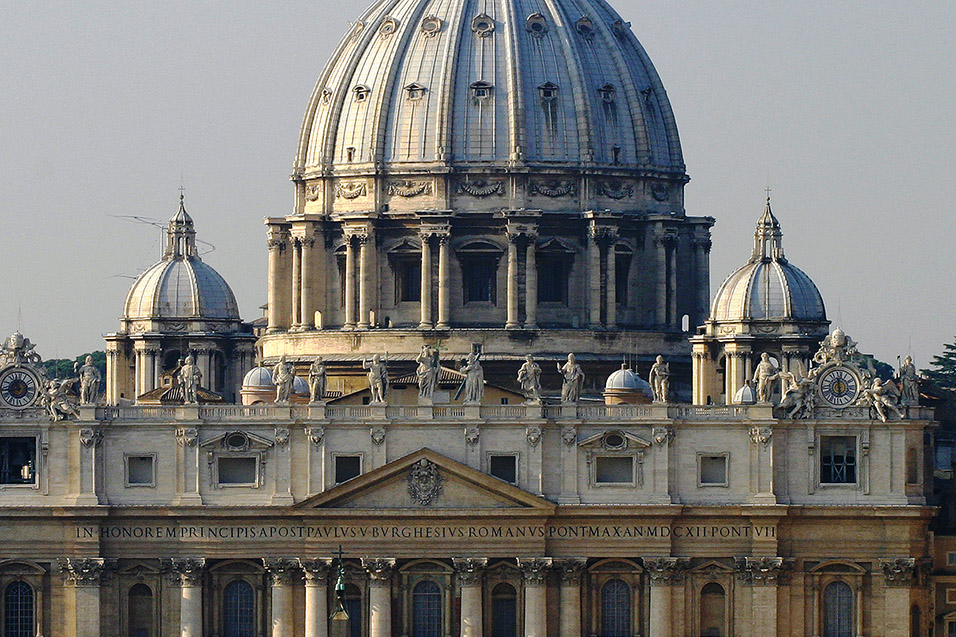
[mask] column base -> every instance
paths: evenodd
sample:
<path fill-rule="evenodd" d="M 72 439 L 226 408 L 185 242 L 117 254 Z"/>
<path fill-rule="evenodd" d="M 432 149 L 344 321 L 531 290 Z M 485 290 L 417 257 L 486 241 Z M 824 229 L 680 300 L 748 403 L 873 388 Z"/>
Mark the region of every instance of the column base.
<path fill-rule="evenodd" d="M 435 329 L 442 330 L 446 330 L 451 329 L 451 327 L 449 323 L 445 323 L 439 322 L 435 327 Z"/>
<path fill-rule="evenodd" d="M 509 322 L 505 324 L 505 329 L 520 329 L 520 324 L 516 322 Z"/>
<path fill-rule="evenodd" d="M 418 329 L 423 330 L 429 330 L 433 329 L 433 327 L 432 323 L 428 322 L 422 322 L 418 325 Z"/>

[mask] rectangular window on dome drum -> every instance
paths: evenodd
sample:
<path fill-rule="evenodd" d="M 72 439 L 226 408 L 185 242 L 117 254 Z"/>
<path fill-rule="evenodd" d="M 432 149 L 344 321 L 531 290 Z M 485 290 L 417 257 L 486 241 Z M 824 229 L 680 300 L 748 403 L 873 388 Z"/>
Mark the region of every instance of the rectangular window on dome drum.
<path fill-rule="evenodd" d="M 35 484 L 36 459 L 36 437 L 5 437 L 0 439 L 0 484 Z"/>
<path fill-rule="evenodd" d="M 420 260 L 403 259 L 396 261 L 394 266 L 395 284 L 395 295 L 396 303 L 401 302 L 417 302 L 421 301 L 421 265 Z"/>
<path fill-rule="evenodd" d="M 824 484 L 856 484 L 856 437 L 852 436 L 821 436 L 820 482 Z"/>
<path fill-rule="evenodd" d="M 497 260 L 493 257 L 479 257 L 475 256 L 462 259 L 463 297 L 465 303 L 476 302 L 485 302 L 496 303 L 496 288 Z"/>
<path fill-rule="evenodd" d="M 568 258 L 563 255 L 549 255 L 541 252 L 537 257 L 538 279 L 538 302 L 568 304 L 568 279 L 569 263 Z"/>

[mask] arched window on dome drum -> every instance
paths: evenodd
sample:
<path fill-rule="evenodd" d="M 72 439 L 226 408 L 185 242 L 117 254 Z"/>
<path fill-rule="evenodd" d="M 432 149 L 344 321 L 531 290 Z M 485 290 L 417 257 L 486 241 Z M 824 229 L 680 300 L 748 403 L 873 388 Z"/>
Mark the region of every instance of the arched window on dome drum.
<path fill-rule="evenodd" d="M 137 583 L 129 589 L 127 603 L 128 633 L 129 637 L 151 637 L 155 634 L 153 628 L 153 595 L 151 589 L 143 583 Z"/>
<path fill-rule="evenodd" d="M 441 589 L 438 584 L 430 580 L 424 580 L 414 586 L 412 594 L 412 634 L 416 637 L 440 637 L 442 633 L 442 596 Z"/>
<path fill-rule="evenodd" d="M 492 591 L 492 624 L 491 637 L 517 637 L 517 591 L 512 585 L 505 583 L 499 583 Z"/>
<path fill-rule="evenodd" d="M 723 586 L 714 582 L 705 585 L 701 591 L 700 600 L 700 636 L 705 637 L 722 637 L 727 635 L 726 627 L 725 608 L 726 595 Z"/>
<path fill-rule="evenodd" d="M 8 585 L 4 594 L 4 637 L 33 637 L 36 633 L 34 591 L 25 581 L 15 581 Z"/>
<path fill-rule="evenodd" d="M 631 592 L 629 586 L 620 579 L 612 579 L 605 583 L 601 590 L 601 637 L 628 637 L 632 634 L 631 625 Z"/>
<path fill-rule="evenodd" d="M 854 637 L 853 592 L 850 586 L 846 583 L 837 581 L 826 586 L 823 597 L 824 617 L 823 637 Z"/>
<path fill-rule="evenodd" d="M 255 622 L 255 592 L 250 584 L 242 580 L 236 580 L 227 585 L 223 593 L 223 624 L 225 637 L 256 637 Z"/>

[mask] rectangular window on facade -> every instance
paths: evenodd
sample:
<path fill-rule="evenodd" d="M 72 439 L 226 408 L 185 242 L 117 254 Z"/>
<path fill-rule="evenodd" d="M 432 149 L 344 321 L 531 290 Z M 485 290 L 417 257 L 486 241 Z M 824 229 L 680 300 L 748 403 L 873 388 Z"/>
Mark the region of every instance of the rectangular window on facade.
<path fill-rule="evenodd" d="M 568 304 L 569 260 L 564 254 L 553 254 L 539 253 L 537 257 L 538 283 L 538 302 Z"/>
<path fill-rule="evenodd" d="M 240 486 L 257 486 L 257 458 L 253 457 L 218 457 L 217 460 L 218 482 L 221 485 Z"/>
<path fill-rule="evenodd" d="M 489 458 L 489 474 L 511 484 L 517 484 L 517 457 L 514 455 L 491 455 Z"/>
<path fill-rule="evenodd" d="M 856 472 L 856 436 L 821 436 L 820 472 L 820 482 L 826 484 L 855 484 L 857 479 Z"/>
<path fill-rule="evenodd" d="M 147 455 L 129 455 L 125 456 L 126 471 L 126 486 L 146 486 L 151 487 L 155 485 L 154 462 L 155 456 L 151 454 Z"/>
<path fill-rule="evenodd" d="M 728 486 L 728 456 L 724 454 L 703 455 L 698 456 L 699 486 Z"/>
<path fill-rule="evenodd" d="M 631 456 L 599 456 L 594 458 L 595 468 L 595 484 L 632 484 L 634 481 L 634 458 Z"/>
<path fill-rule="evenodd" d="M 945 588 L 945 594 L 946 604 L 952 605 L 956 605 L 956 588 Z"/>
<path fill-rule="evenodd" d="M 947 552 L 946 557 L 947 561 L 947 565 L 952 567 L 956 566 L 956 552 Z"/>
<path fill-rule="evenodd" d="M 421 301 L 421 260 L 401 259 L 396 261 L 393 269 L 395 276 L 395 297 L 396 303 L 401 302 L 417 302 Z"/>
<path fill-rule="evenodd" d="M 0 484 L 34 484 L 36 467 L 36 437 L 5 437 L 0 439 Z"/>
<path fill-rule="evenodd" d="M 462 260 L 463 298 L 465 303 L 474 302 L 485 302 L 496 303 L 496 291 L 497 259 L 493 257 L 486 257 L 470 256 Z"/>
<path fill-rule="evenodd" d="M 342 483 L 357 477 L 361 474 L 361 456 L 357 455 L 337 455 L 334 458 L 335 483 Z"/>

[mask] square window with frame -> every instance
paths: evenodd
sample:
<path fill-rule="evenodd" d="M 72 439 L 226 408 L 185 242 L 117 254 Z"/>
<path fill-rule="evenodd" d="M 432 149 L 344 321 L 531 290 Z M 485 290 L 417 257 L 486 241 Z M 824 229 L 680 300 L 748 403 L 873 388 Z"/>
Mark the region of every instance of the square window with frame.
<path fill-rule="evenodd" d="M 631 455 L 604 455 L 593 457 L 594 474 L 594 485 L 601 485 L 633 486 L 635 480 L 634 476 L 635 458 Z"/>
<path fill-rule="evenodd" d="M 951 605 L 956 605 L 956 588 L 945 588 L 945 598 L 946 604 Z"/>
<path fill-rule="evenodd" d="M 37 436 L 19 436 L 17 437 L 0 437 L 0 484 L 7 485 L 32 485 L 36 484 L 37 450 Z"/>
<path fill-rule="evenodd" d="M 395 303 L 406 302 L 421 302 L 421 278 L 422 272 L 420 259 L 401 258 L 395 260 L 393 268 L 395 283 Z"/>
<path fill-rule="evenodd" d="M 126 487 L 155 487 L 155 454 L 124 454 L 125 484 Z"/>
<path fill-rule="evenodd" d="M 495 477 L 511 484 L 517 484 L 517 471 L 518 459 L 516 454 L 489 454 L 488 461 L 489 474 Z"/>
<path fill-rule="evenodd" d="M 259 488 L 259 460 L 258 456 L 217 456 L 216 460 L 217 482 L 219 487 L 248 487 Z"/>
<path fill-rule="evenodd" d="M 697 457 L 698 463 L 698 487 L 725 487 L 729 486 L 729 454 L 725 453 L 698 453 Z"/>
<path fill-rule="evenodd" d="M 850 436 L 829 435 L 820 437 L 820 484 L 857 484 L 857 436 Z"/>
<path fill-rule="evenodd" d="M 333 462 L 334 480 L 336 484 L 340 484 L 357 477 L 362 474 L 362 456 L 358 454 L 338 454 L 333 456 Z"/>
<path fill-rule="evenodd" d="M 946 565 L 952 567 L 956 567 L 956 551 L 951 551 L 946 553 Z"/>

